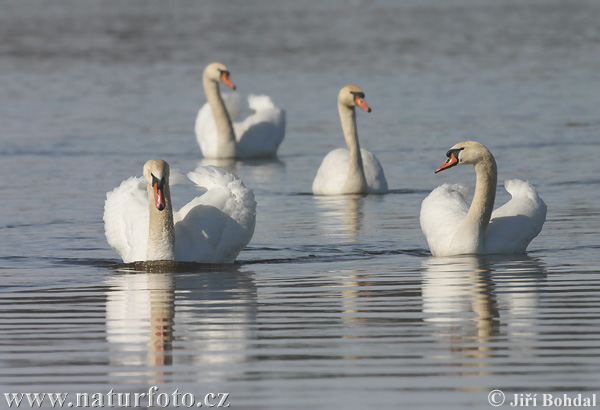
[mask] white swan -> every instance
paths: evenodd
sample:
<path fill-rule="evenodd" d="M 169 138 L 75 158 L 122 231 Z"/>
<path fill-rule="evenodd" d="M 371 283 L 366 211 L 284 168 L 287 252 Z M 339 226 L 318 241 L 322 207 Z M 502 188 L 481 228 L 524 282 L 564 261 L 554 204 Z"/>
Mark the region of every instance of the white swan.
<path fill-rule="evenodd" d="M 192 200 L 178 211 L 172 209 L 169 184 L 174 179 L 169 177 L 169 166 L 164 160 L 149 160 L 143 167 L 143 177 L 132 177 L 122 182 L 120 186 L 107 193 L 104 212 L 105 232 L 109 244 L 121 257 L 125 263 L 140 261 L 185 261 L 207 263 L 233 263 L 238 254 L 249 242 L 254 232 L 256 212 L 256 204 L 252 190 L 246 188 L 240 179 L 231 173 L 216 167 L 198 167 L 195 171 L 187 173 L 188 178 L 206 192 Z"/>
<path fill-rule="evenodd" d="M 545 204 L 531 184 L 520 180 L 509 180 L 505 182 L 505 187 L 512 197 L 510 201 L 493 212 L 497 181 L 497 169 L 494 157 L 484 145 L 474 141 L 466 141 L 454 145 L 445 155 L 449 158 L 434 172 L 439 172 L 457 165 L 470 164 L 474 165 L 476 176 L 476 184 L 474 196 L 470 208 L 466 202 L 467 188 L 463 186 L 444 184 L 433 190 L 422 202 L 420 217 L 421 228 L 427 239 L 431 252 L 435 256 L 447 256 L 465 254 L 513 254 L 524 253 L 529 243 L 539 234 L 545 221 L 547 208 Z"/>
<path fill-rule="evenodd" d="M 388 187 L 382 167 L 377 158 L 370 152 L 360 148 L 357 132 L 355 107 L 357 106 L 368 112 L 372 112 L 364 98 L 364 93 L 358 86 L 348 85 L 340 90 L 338 97 L 338 108 L 343 131 L 348 149 L 341 148 L 331 151 L 322 161 L 312 185 L 313 195 L 363 194 L 380 194 L 387 193 Z"/>
<path fill-rule="evenodd" d="M 195 125 L 196 136 L 203 156 L 207 158 L 262 158 L 275 156 L 285 134 L 285 111 L 275 106 L 269 97 L 265 95 L 249 95 L 248 100 L 248 105 L 255 112 L 240 122 L 232 122 L 238 119 L 240 111 L 240 97 L 236 94 L 226 96 L 225 100 L 221 95 L 219 87 L 220 81 L 235 90 L 235 86 L 231 80 L 229 71 L 225 65 L 218 62 L 210 63 L 205 69 L 203 76 L 203 85 L 208 102 L 199 110 Z"/>

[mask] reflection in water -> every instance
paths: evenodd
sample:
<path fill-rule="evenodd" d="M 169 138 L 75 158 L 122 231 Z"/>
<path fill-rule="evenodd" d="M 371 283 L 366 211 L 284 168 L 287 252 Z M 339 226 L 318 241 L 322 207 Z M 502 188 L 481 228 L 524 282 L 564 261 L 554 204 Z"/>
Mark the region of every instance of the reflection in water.
<path fill-rule="evenodd" d="M 349 326 L 359 325 L 362 320 L 359 313 L 369 309 L 368 302 L 371 296 L 369 291 L 368 274 L 360 274 L 353 270 L 340 270 L 341 278 L 341 293 L 342 313 L 341 317 L 344 323 Z"/>
<path fill-rule="evenodd" d="M 139 365 L 143 364 L 156 365 L 170 364 L 170 355 L 165 356 L 165 352 L 171 350 L 173 320 L 174 316 L 174 305 L 173 278 L 170 274 L 152 273 L 145 274 L 131 274 L 115 276 L 107 281 L 112 290 L 107 295 L 106 313 L 107 327 L 107 339 L 114 350 L 113 358 L 121 364 L 134 365 Z M 146 357 L 139 355 L 142 347 L 147 350 Z"/>
<path fill-rule="evenodd" d="M 240 273 L 235 265 L 225 269 L 221 268 L 204 272 L 183 273 L 174 271 L 163 273 L 143 272 L 114 275 L 106 280 L 110 288 L 106 302 L 107 336 L 111 352 L 111 364 L 118 366 L 139 366 L 142 375 L 146 366 L 153 367 L 154 382 L 163 382 L 165 375 L 169 374 L 171 365 L 188 365 L 202 363 L 228 362 L 235 363 L 247 360 L 248 340 L 256 340 L 256 290 L 253 281 L 246 272 Z M 210 373 L 198 368 L 194 372 L 206 378 Z"/>
<path fill-rule="evenodd" d="M 437 327 L 452 345 L 451 349 L 479 359 L 490 357 L 491 339 L 500 333 L 503 320 L 510 324 L 507 329 L 509 339 L 521 333 L 524 328 L 531 332 L 536 331 L 531 320 L 537 316 L 537 307 L 539 303 L 539 280 L 544 277 L 541 266 L 535 259 L 526 258 L 514 260 L 490 257 L 460 256 L 444 258 L 427 258 L 423 263 L 423 311 L 425 315 L 425 321 Z M 499 311 L 507 311 L 506 316 L 510 316 L 510 321 L 499 317 Z M 479 366 L 485 366 L 487 362 L 478 360 Z M 524 321 L 515 320 L 515 316 L 528 319 Z"/>
<path fill-rule="evenodd" d="M 335 236 L 340 236 L 346 239 L 358 240 L 359 235 L 362 227 L 364 216 L 363 210 L 364 204 L 364 196 L 358 195 L 338 195 L 334 196 L 314 196 L 315 203 L 320 211 L 319 215 L 321 219 L 320 227 L 326 230 L 328 235 Z"/>
<path fill-rule="evenodd" d="M 251 181 L 255 184 L 264 183 L 271 185 L 274 181 L 279 180 L 285 169 L 285 163 L 278 158 L 264 159 L 246 159 L 242 160 L 225 158 L 217 159 L 202 158 L 198 163 L 198 166 L 207 166 L 211 165 L 220 167 L 234 173 L 244 181 Z"/>

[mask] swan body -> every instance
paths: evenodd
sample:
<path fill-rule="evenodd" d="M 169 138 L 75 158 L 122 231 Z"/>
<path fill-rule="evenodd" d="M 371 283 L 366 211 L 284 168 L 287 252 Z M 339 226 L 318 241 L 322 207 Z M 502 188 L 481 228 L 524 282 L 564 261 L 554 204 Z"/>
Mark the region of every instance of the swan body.
<path fill-rule="evenodd" d="M 228 171 L 213 166 L 199 167 L 194 171 L 188 173 L 186 177 L 206 192 L 192 200 L 178 211 L 171 209 L 170 184 L 174 178 L 169 176 L 169 165 L 163 160 L 150 160 L 144 166 L 144 177 L 133 177 L 124 181 L 112 191 L 107 193 L 104 212 L 105 232 L 109 245 L 118 253 L 125 263 L 140 261 L 184 261 L 206 263 L 233 263 L 240 252 L 249 242 L 254 232 L 256 213 L 256 204 L 252 190 L 246 188 L 240 179 Z"/>
<path fill-rule="evenodd" d="M 196 137 L 204 158 L 262 158 L 275 156 L 285 134 L 285 111 L 275 106 L 271 99 L 265 95 L 249 95 L 248 104 L 253 113 L 243 120 L 239 121 L 241 106 L 241 97 L 237 94 L 221 95 L 218 82 L 222 82 L 235 90 L 235 86 L 231 80 L 226 66 L 219 62 L 210 64 L 204 69 L 203 82 L 207 102 L 199 111 L 196 119 L 195 128 Z"/>
<path fill-rule="evenodd" d="M 539 197 L 535 188 L 528 182 L 515 179 L 506 181 L 505 188 L 512 197 L 510 201 L 493 212 L 497 181 L 497 167 L 494 157 L 484 145 L 474 141 L 467 141 L 455 145 L 447 153 L 448 160 L 437 169 L 436 173 L 456 165 L 469 164 L 474 165 L 477 178 L 475 191 L 471 206 L 467 204 L 468 189 L 461 185 L 444 184 L 433 190 L 422 202 L 420 217 L 421 226 L 433 256 L 448 256 L 466 254 L 523 254 L 530 242 L 540 233 L 546 218 L 547 207 L 543 200 Z"/>
<path fill-rule="evenodd" d="M 366 150 L 360 148 L 356 126 L 356 118 L 355 107 L 357 106 L 368 112 L 372 111 L 364 99 L 364 93 L 358 86 L 348 85 L 340 90 L 338 97 L 338 108 L 343 131 L 348 149 L 341 148 L 331 151 L 323 160 L 318 170 L 312 186 L 313 195 L 361 194 L 382 194 L 388 192 L 388 187 L 381 164 L 373 154 Z"/>

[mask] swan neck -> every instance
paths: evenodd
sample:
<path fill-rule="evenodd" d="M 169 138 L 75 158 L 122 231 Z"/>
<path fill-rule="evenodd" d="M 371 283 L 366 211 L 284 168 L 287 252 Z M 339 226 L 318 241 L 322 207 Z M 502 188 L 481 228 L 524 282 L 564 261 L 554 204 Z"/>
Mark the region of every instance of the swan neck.
<path fill-rule="evenodd" d="M 340 116 L 343 133 L 348 148 L 349 156 L 349 165 L 348 174 L 344 189 L 344 193 L 367 193 L 367 187 L 362 158 L 360 146 L 358 139 L 356 124 L 356 115 L 355 110 L 342 104 L 338 104 L 338 108 Z"/>
<path fill-rule="evenodd" d="M 205 77 L 203 79 L 203 84 L 207 100 L 211 108 L 215 121 L 217 133 L 217 150 L 220 157 L 227 158 L 231 158 L 235 157 L 235 145 L 236 141 L 234 132 L 232 122 L 221 95 L 218 83 Z"/>
<path fill-rule="evenodd" d="M 475 165 L 476 179 L 476 185 L 472 203 L 466 218 L 470 223 L 477 227 L 480 234 L 484 233 L 490 221 L 495 199 L 497 183 L 497 166 L 494 158 L 490 153 Z"/>
<path fill-rule="evenodd" d="M 146 261 L 169 260 L 174 260 L 174 249 L 175 241 L 173 215 L 170 194 L 170 190 L 168 184 L 164 185 L 165 207 L 161 212 L 155 206 L 154 194 L 152 186 L 148 185 L 149 217 L 149 228 Z"/>

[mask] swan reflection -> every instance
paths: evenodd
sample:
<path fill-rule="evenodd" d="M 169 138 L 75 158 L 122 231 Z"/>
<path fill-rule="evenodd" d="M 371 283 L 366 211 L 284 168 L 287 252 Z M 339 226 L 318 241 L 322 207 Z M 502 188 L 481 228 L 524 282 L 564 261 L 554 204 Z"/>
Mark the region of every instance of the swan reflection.
<path fill-rule="evenodd" d="M 319 211 L 320 223 L 320 228 L 325 229 L 330 236 L 339 236 L 345 239 L 357 240 L 363 226 L 364 214 L 363 210 L 365 197 L 360 195 L 340 195 L 338 196 L 315 196 L 314 201 Z"/>
<path fill-rule="evenodd" d="M 490 339 L 501 333 L 501 329 L 506 331 L 509 338 L 519 337 L 525 332 L 535 332 L 535 324 L 539 302 L 539 282 L 545 278 L 543 271 L 537 260 L 525 257 L 513 261 L 498 257 L 458 256 L 429 258 L 423 261 L 423 277 L 422 292 L 425 321 L 440 330 L 442 337 L 451 343 L 453 352 L 459 351 L 474 357 L 490 357 Z"/>
<path fill-rule="evenodd" d="M 155 382 L 162 382 L 172 365 L 185 366 L 212 363 L 235 363 L 247 360 L 248 342 L 256 339 L 256 288 L 249 272 L 237 272 L 236 266 L 230 268 L 203 272 L 172 273 L 143 272 L 113 275 L 106 280 L 108 287 L 106 304 L 107 336 L 111 352 L 110 359 L 113 366 L 126 366 L 131 377 L 135 379 L 135 374 L 144 375 L 146 366 L 154 367 Z M 201 367 L 194 367 L 193 372 L 204 378 L 214 376 Z M 130 369 L 139 366 L 139 373 Z"/>
<path fill-rule="evenodd" d="M 208 166 L 210 165 L 220 167 L 232 172 L 245 181 L 245 183 L 252 187 L 257 186 L 261 183 L 265 183 L 271 185 L 276 181 L 280 180 L 285 174 L 285 162 L 277 158 L 267 159 L 247 159 L 243 160 L 228 158 L 213 159 L 209 158 L 203 158 L 198 162 L 198 166 Z"/>

